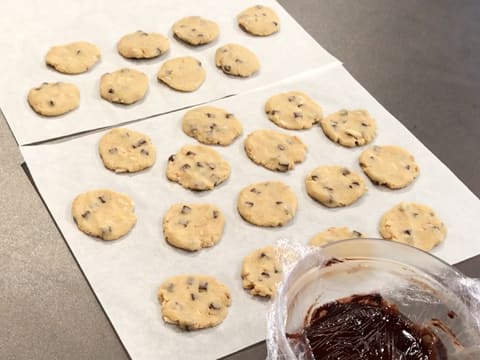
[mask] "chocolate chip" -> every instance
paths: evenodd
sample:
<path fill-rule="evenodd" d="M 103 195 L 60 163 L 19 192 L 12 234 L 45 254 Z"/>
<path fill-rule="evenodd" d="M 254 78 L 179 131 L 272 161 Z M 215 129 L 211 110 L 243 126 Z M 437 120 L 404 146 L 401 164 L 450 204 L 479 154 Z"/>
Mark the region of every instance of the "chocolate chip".
<path fill-rule="evenodd" d="M 361 126 L 365 127 L 368 127 L 369 125 L 369 124 L 363 122 L 362 121 Z"/>
<path fill-rule="evenodd" d="M 210 125 L 210 131 L 212 131 L 218 126 L 216 125 L 218 124 L 214 123 Z"/>
<path fill-rule="evenodd" d="M 355 235 L 353 236 L 360 237 L 363 235 L 361 233 L 355 230 L 354 230 L 351 232 Z"/>
<path fill-rule="evenodd" d="M 414 212 L 412 215 L 415 217 L 416 217 L 420 214 Z"/>
<path fill-rule="evenodd" d="M 276 205 L 280 205 L 284 203 L 281 201 L 276 201 Z"/>
<path fill-rule="evenodd" d="M 236 58 L 235 61 L 235 63 L 243 63 L 243 60 L 242 60 L 238 58 Z"/>
<path fill-rule="evenodd" d="M 229 72 L 231 71 L 231 66 L 229 65 L 224 65 L 223 68 L 224 71 Z"/>
<path fill-rule="evenodd" d="M 114 148 L 110 148 L 108 151 L 108 153 L 113 154 L 117 153 L 118 151 L 118 150 L 115 146 Z"/>
<path fill-rule="evenodd" d="M 145 149 L 141 149 L 141 151 L 140 152 L 145 155 L 148 156 L 149 156 L 149 152 L 146 150 Z"/>
<path fill-rule="evenodd" d="M 282 151 L 286 149 L 286 148 L 283 144 L 279 144 L 278 143 L 277 148 Z"/>
<path fill-rule="evenodd" d="M 113 94 L 115 92 L 113 88 L 109 88 L 108 91 L 108 93 Z"/>
<path fill-rule="evenodd" d="M 359 141 L 355 140 L 355 145 L 358 146 L 359 145 Z"/>
<path fill-rule="evenodd" d="M 173 292 L 174 286 L 173 282 L 172 284 L 171 282 L 167 287 L 167 291 L 172 292 Z"/>
<path fill-rule="evenodd" d="M 53 107 L 54 105 L 55 107 L 55 102 L 52 100 L 50 100 L 49 103 L 49 105 Z"/>
<path fill-rule="evenodd" d="M 348 169 L 344 168 L 342 171 L 342 175 L 345 176 L 349 175 L 351 173 Z"/>
<path fill-rule="evenodd" d="M 191 293 L 190 296 L 191 296 L 191 300 L 194 301 L 196 300 L 197 296 L 195 294 Z"/>
<path fill-rule="evenodd" d="M 331 125 L 334 129 L 335 128 L 337 127 L 338 123 L 339 122 L 333 121 L 332 120 Z"/>
<path fill-rule="evenodd" d="M 185 171 L 186 170 L 191 168 L 191 166 L 190 165 L 186 163 L 187 164 L 182 165 L 181 169 Z"/>
<path fill-rule="evenodd" d="M 81 213 L 82 218 L 87 219 L 89 217 L 90 213 L 90 211 L 89 210 L 85 211 L 82 215 Z"/>
<path fill-rule="evenodd" d="M 206 115 L 208 118 L 215 118 L 216 117 L 215 114 L 207 112 Z"/>
<path fill-rule="evenodd" d="M 253 207 L 254 205 L 254 203 L 252 202 L 247 202 L 249 201 L 245 202 L 245 206 L 246 205 L 250 207 Z"/>
<path fill-rule="evenodd" d="M 202 168 L 204 167 L 203 163 L 199 162 L 198 163 L 197 161 L 196 166 Z"/>
<path fill-rule="evenodd" d="M 193 32 L 196 32 L 198 30 L 195 28 L 191 28 L 192 33 Z"/>
<path fill-rule="evenodd" d="M 276 26 L 278 26 L 278 23 L 275 21 L 273 21 L 273 24 Z"/>
<path fill-rule="evenodd" d="M 202 282 L 200 283 L 198 288 L 199 292 L 206 292 L 208 289 L 208 282 Z"/>
<path fill-rule="evenodd" d="M 191 151 L 187 151 L 186 154 L 186 156 L 194 156 L 197 154 L 195 152 Z"/>
<path fill-rule="evenodd" d="M 209 304 L 209 309 L 214 310 L 220 310 L 221 308 L 222 307 L 217 304 L 212 302 L 212 303 Z"/>
<path fill-rule="evenodd" d="M 213 218 L 216 219 L 219 217 L 219 211 L 215 210 L 213 212 Z"/>
<path fill-rule="evenodd" d="M 205 36 L 201 33 L 199 33 L 198 35 L 197 33 L 197 37 L 203 37 Z M 198 64 L 201 65 L 201 64 L 202 63 Z"/>
<path fill-rule="evenodd" d="M 170 157 L 168 159 L 169 162 L 171 162 L 175 160 L 175 155 L 170 155 Z"/>
<path fill-rule="evenodd" d="M 269 112 L 272 116 L 273 115 L 280 113 L 280 111 L 278 110 L 272 110 Z"/>
<path fill-rule="evenodd" d="M 213 163 L 209 162 L 208 164 L 207 162 L 208 167 L 212 170 L 214 170 L 216 167 L 217 166 Z"/>
<path fill-rule="evenodd" d="M 140 139 L 140 140 L 136 142 L 136 143 L 132 145 L 132 148 L 135 149 L 138 147 L 139 147 L 147 143 L 148 142 L 144 139 Z"/>
<path fill-rule="evenodd" d="M 106 234 L 111 234 L 112 232 L 112 227 L 110 226 L 106 227 L 101 229 L 102 235 L 103 236 L 108 235 Z"/>
<path fill-rule="evenodd" d="M 98 199 L 99 199 L 101 203 L 106 203 L 106 200 L 102 197 L 104 196 L 99 196 Z"/>
<path fill-rule="evenodd" d="M 408 170 L 410 170 L 411 166 L 410 168 L 410 165 L 406 165 L 405 168 Z"/>
<path fill-rule="evenodd" d="M 260 258 L 263 258 L 268 257 L 266 253 L 262 252 L 260 255 Z"/>
<path fill-rule="evenodd" d="M 333 188 L 326 186 L 323 187 L 323 188 L 330 192 L 333 192 L 335 190 Z"/>
<path fill-rule="evenodd" d="M 160 48 L 156 48 L 157 51 L 159 55 L 162 54 L 162 50 Z"/>
<path fill-rule="evenodd" d="M 350 184 L 357 186 L 360 186 L 360 183 L 356 181 L 354 181 Z"/>
<path fill-rule="evenodd" d="M 79 48 L 76 52 L 77 56 L 78 55 L 82 52 L 81 51 Z"/>
<path fill-rule="evenodd" d="M 228 113 L 224 116 L 228 119 L 229 119 L 233 117 L 235 115 L 231 113 Z"/>
<path fill-rule="evenodd" d="M 181 210 L 181 214 L 188 214 L 190 213 L 192 209 L 188 206 L 187 205 L 183 205 L 183 206 Z"/>
<path fill-rule="evenodd" d="M 291 102 L 295 100 L 297 98 L 294 96 L 288 96 L 288 101 Z"/>
<path fill-rule="evenodd" d="M 261 193 L 258 189 L 254 188 L 253 188 L 249 190 L 251 191 L 249 192 L 252 192 L 256 194 L 260 194 Z"/>
<path fill-rule="evenodd" d="M 264 271 L 260 274 L 263 276 L 269 278 L 270 276 L 270 274 L 268 272 Z"/>
<path fill-rule="evenodd" d="M 295 118 L 303 118 L 303 114 L 299 112 L 295 112 L 293 113 L 294 117 Z"/>
<path fill-rule="evenodd" d="M 274 268 L 274 273 L 276 274 L 281 273 L 279 272 L 281 271 L 276 268 Z"/>
<path fill-rule="evenodd" d="M 404 233 L 408 235 L 411 235 L 411 230 L 404 230 Z"/>
<path fill-rule="evenodd" d="M 317 181 L 318 180 L 318 176 L 316 175 L 312 175 L 311 178 L 313 181 Z"/>

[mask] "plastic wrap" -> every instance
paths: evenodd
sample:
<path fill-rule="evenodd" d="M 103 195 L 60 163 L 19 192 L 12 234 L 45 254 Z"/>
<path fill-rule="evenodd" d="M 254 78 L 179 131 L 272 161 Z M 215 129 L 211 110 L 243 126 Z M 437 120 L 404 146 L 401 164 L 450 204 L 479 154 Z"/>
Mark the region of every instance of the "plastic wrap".
<path fill-rule="evenodd" d="M 354 295 L 379 294 L 416 325 L 431 330 L 441 341 L 446 349 L 449 359 L 480 360 L 480 281 L 466 277 L 450 266 L 437 258 L 423 251 L 395 242 L 371 239 L 356 239 L 337 242 L 323 248 L 311 248 L 283 240 L 277 244 L 280 260 L 284 265 L 284 280 L 279 285 L 276 296 L 268 314 L 268 332 L 267 337 L 268 359 L 312 359 L 306 343 L 288 339 L 286 334 L 293 335 L 301 334 L 305 326 L 309 324 L 309 317 L 315 309 L 332 301 Z"/>

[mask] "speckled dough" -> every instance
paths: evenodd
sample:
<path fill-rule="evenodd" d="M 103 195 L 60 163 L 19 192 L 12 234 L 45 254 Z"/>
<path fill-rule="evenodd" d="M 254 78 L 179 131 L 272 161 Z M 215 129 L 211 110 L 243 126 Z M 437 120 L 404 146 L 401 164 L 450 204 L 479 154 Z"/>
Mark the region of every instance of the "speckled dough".
<path fill-rule="evenodd" d="M 100 139 L 99 146 L 99 153 L 105 167 L 118 173 L 125 172 L 136 172 L 150 167 L 154 164 L 156 156 L 156 152 L 151 140 L 147 135 L 125 128 L 114 128 L 107 133 Z"/>
<path fill-rule="evenodd" d="M 242 77 L 249 77 L 258 71 L 260 67 L 259 61 L 256 55 L 248 49 L 238 44 L 227 44 L 217 49 L 215 55 L 215 65 L 222 70 L 225 74 Z"/>
<path fill-rule="evenodd" d="M 275 95 L 268 99 L 265 105 L 265 111 L 269 119 L 274 123 L 282 128 L 294 130 L 307 129 L 311 128 L 316 123 L 322 120 L 322 109 L 316 102 L 303 92 L 291 91 L 290 92 L 282 93 Z"/>
<path fill-rule="evenodd" d="M 126 58 L 141 59 L 148 59 L 157 57 L 167 52 L 170 46 L 168 38 L 161 34 L 157 33 L 148 33 L 140 30 L 133 33 L 128 34 L 122 37 L 117 44 L 117 49 L 120 54 Z"/>
<path fill-rule="evenodd" d="M 331 227 L 326 230 L 318 233 L 309 241 L 309 245 L 314 246 L 323 246 L 333 242 L 343 240 L 350 239 L 354 239 L 363 237 L 362 233 L 355 230 L 351 230 L 347 227 Z"/>
<path fill-rule="evenodd" d="M 407 186 L 418 176 L 419 170 L 418 166 L 413 156 L 406 150 L 397 146 L 373 146 L 363 151 L 359 159 L 359 163 L 366 175 L 377 185 L 384 185 L 392 189 L 399 189 Z"/>
<path fill-rule="evenodd" d="M 249 33 L 253 35 L 260 36 L 267 36 L 272 34 L 278 32 L 280 28 L 279 24 L 280 24 L 279 18 L 273 9 L 260 5 L 256 5 L 245 10 L 238 14 L 237 19 L 239 26 L 244 30 Z"/>
<path fill-rule="evenodd" d="M 288 185 L 278 181 L 270 181 L 250 185 L 246 187 L 240 192 L 237 202 L 237 208 L 242 218 L 251 223 L 258 226 L 271 227 L 282 226 L 288 223 L 295 215 L 297 207 L 297 200 L 295 194 Z"/>
<path fill-rule="evenodd" d="M 236 138 L 242 134 L 243 128 L 239 120 L 232 114 L 220 108 L 211 106 L 202 106 L 190 110 L 186 112 L 183 118 L 182 125 L 183 131 L 189 136 L 193 137 L 203 144 L 214 145 L 221 145 L 225 146 L 231 144 Z"/>
<path fill-rule="evenodd" d="M 198 191 L 210 190 L 224 181 L 230 176 L 230 165 L 222 158 L 218 152 L 204 145 L 186 145 L 180 149 L 178 153 L 169 157 L 167 168 L 167 178 L 180 184 L 185 188 Z"/>
<path fill-rule="evenodd" d="M 86 42 L 74 42 L 68 44 L 52 47 L 48 52 L 45 59 L 47 65 L 62 73 L 71 74 L 77 74 L 86 72 L 100 60 L 100 51 L 96 45 Z"/>
<path fill-rule="evenodd" d="M 102 98 L 113 103 L 127 104 L 132 104 L 144 98 L 148 88 L 148 78 L 144 73 L 133 69 L 124 68 L 114 72 L 102 75 L 100 82 L 100 94 Z"/>
<path fill-rule="evenodd" d="M 174 58 L 164 62 L 157 74 L 157 78 L 175 90 L 186 92 L 190 92 L 199 88 L 203 83 L 206 77 L 206 73 L 200 61 L 193 57 L 188 56 L 186 57 L 182 57 Z"/>
<path fill-rule="evenodd" d="M 248 135 L 244 144 L 247 155 L 254 163 L 261 165 L 270 170 L 285 172 L 294 168 L 295 164 L 303 162 L 306 155 L 307 147 L 298 137 L 267 129 L 262 130 L 257 130 Z"/>
<path fill-rule="evenodd" d="M 277 256 L 275 247 L 271 246 L 267 246 L 253 251 L 244 258 L 242 266 L 242 282 L 243 288 L 249 290 L 252 295 L 267 297 L 273 297 L 276 291 L 277 284 L 281 281 L 283 276 L 282 265 Z"/>
<path fill-rule="evenodd" d="M 231 304 L 231 298 L 230 293 L 227 287 L 213 277 L 205 275 L 195 275 L 180 275 L 167 279 L 160 287 L 157 294 L 162 310 L 162 316 L 164 321 L 168 323 L 174 324 L 185 330 L 193 330 L 207 328 L 216 326 L 222 322 L 228 314 L 228 308 Z"/>
<path fill-rule="evenodd" d="M 326 117 L 320 122 L 323 130 L 327 137 L 337 143 L 347 147 L 352 147 L 365 145 L 371 142 L 376 137 L 376 125 L 375 121 L 366 110 L 341 110 Z"/>
<path fill-rule="evenodd" d="M 105 240 L 115 240 L 125 235 L 132 229 L 136 222 L 136 217 L 134 213 L 134 202 L 126 195 L 108 190 L 102 189 L 100 190 L 93 190 L 79 195 L 73 200 L 72 207 L 72 214 L 76 224 L 79 229 L 86 234 Z"/>
<path fill-rule="evenodd" d="M 221 210 L 216 206 L 209 204 L 190 204 L 180 203 L 172 206 L 167 212 L 163 220 L 163 230 L 166 242 L 178 248 L 191 251 L 195 251 L 204 248 L 210 247 L 218 243 L 222 235 L 225 222 L 225 218 Z"/>
<path fill-rule="evenodd" d="M 80 99 L 80 92 L 76 85 L 69 83 L 57 82 L 55 83 L 44 83 L 38 87 L 31 89 L 28 94 L 27 99 L 29 104 L 36 113 L 46 116 L 56 116 L 64 114 L 78 107 Z"/>
<path fill-rule="evenodd" d="M 407 203 L 403 202 L 388 210 L 382 217 L 379 226 L 379 231 L 383 239 L 392 240 L 410 245 L 421 249 L 425 251 L 429 251 L 445 239 L 447 230 L 445 225 L 437 216 L 432 209 L 427 206 L 416 203 Z"/>
<path fill-rule="evenodd" d="M 359 199 L 367 190 L 365 183 L 362 177 L 356 173 L 344 167 L 338 166 L 320 166 L 312 171 L 305 179 L 307 193 L 314 199 L 328 207 L 341 207 L 350 205 Z"/>
<path fill-rule="evenodd" d="M 215 22 L 198 16 L 190 16 L 181 19 L 173 25 L 172 30 L 175 36 L 181 40 L 191 45 L 201 45 L 209 43 L 215 40 L 219 35 L 219 27 Z"/>

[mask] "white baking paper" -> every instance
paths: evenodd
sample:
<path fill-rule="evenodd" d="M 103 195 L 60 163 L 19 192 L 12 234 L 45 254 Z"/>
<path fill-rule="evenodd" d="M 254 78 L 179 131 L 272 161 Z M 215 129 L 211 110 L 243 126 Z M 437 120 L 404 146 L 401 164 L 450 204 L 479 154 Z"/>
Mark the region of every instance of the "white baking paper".
<path fill-rule="evenodd" d="M 136 174 L 116 174 L 104 168 L 97 152 L 97 146 L 103 131 L 63 142 L 21 147 L 22 152 L 40 193 L 129 353 L 135 359 L 211 359 L 231 353 L 265 338 L 265 315 L 268 302 L 252 297 L 242 289 L 240 276 L 243 257 L 256 248 L 273 243 L 280 238 L 306 243 L 314 234 L 331 226 L 348 226 L 372 237 L 379 237 L 377 226 L 382 214 L 400 201 L 415 201 L 431 206 L 448 227 L 447 239 L 432 252 L 449 263 L 454 263 L 480 253 L 480 243 L 472 234 L 480 233 L 480 202 L 441 162 L 354 80 L 341 65 L 326 71 L 317 71 L 300 78 L 258 91 L 223 99 L 213 104 L 234 113 L 244 124 L 244 135 L 229 147 L 214 147 L 232 166 L 231 176 L 224 184 L 209 192 L 192 192 L 166 179 L 165 172 L 168 157 L 183 145 L 197 143 L 181 131 L 181 121 L 184 111 L 175 112 L 136 123 L 128 127 L 149 134 L 157 148 L 157 161 L 152 169 Z M 321 104 L 326 114 L 345 108 L 366 108 L 376 119 L 378 128 L 377 145 L 393 144 L 405 147 L 415 156 L 420 168 L 419 178 L 406 189 L 394 191 L 375 186 L 366 178 L 370 190 L 356 203 L 346 208 L 329 209 L 312 200 L 305 191 L 304 178 L 315 167 L 328 164 L 339 164 L 360 172 L 358 157 L 363 148 L 351 149 L 340 146 L 327 139 L 319 126 L 303 131 L 284 131 L 269 121 L 263 111 L 265 101 L 273 94 L 291 90 L 304 91 Z M 227 319 L 216 328 L 192 332 L 183 332 L 163 322 L 156 294 L 157 287 L 167 277 L 183 273 L 203 273 L 215 276 L 230 287 L 233 301 Z M 130 234 L 113 243 L 96 240 L 80 232 L 73 222 L 70 208 L 72 199 L 79 193 L 98 188 L 108 188 L 128 194 L 135 200 L 138 222 Z M 163 239 L 161 224 L 166 210 L 175 202 L 210 202 L 219 206 L 226 215 L 225 232 L 219 245 L 192 254 L 172 248 Z M 267 180 L 280 180 L 290 185 L 298 196 L 298 211 L 292 223 L 280 228 L 262 228 L 251 225 L 241 219 L 236 209 L 237 193 L 248 184 Z M 251 162 L 242 148 L 246 134 L 261 128 L 269 128 L 298 135 L 308 147 L 307 160 L 288 173 L 272 172 Z"/>
<path fill-rule="evenodd" d="M 0 106 L 18 143 L 27 144 L 100 128 L 167 112 L 260 87 L 311 69 L 338 62 L 307 34 L 293 18 L 274 0 L 227 0 L 137 0 L 133 1 L 103 0 L 66 1 L 62 0 L 2 0 L 2 33 L 0 37 L 0 47 L 5 50 L 0 57 L 0 66 L 3 70 L 0 79 Z M 31 109 L 26 99 L 29 90 L 43 82 L 70 81 L 79 87 L 81 95 L 80 108 L 62 116 L 49 118 L 38 115 Z M 102 74 L 114 71 L 123 67 L 131 67 L 147 73 L 149 80 L 149 91 L 142 101 L 129 106 L 114 104 L 102 99 L 99 94 L 99 80 Z M 88 41 L 98 45 L 102 53 L 102 60 L 86 74 L 64 75 L 46 66 L 44 58 L 50 47 L 74 41 Z M 157 80 L 156 75 L 161 65 L 165 60 L 187 55 L 194 56 L 201 61 L 206 71 L 206 81 L 196 92 L 184 93 L 173 90 Z M 121 36 L 140 29 L 168 35 L 171 46 L 170 51 L 159 58 L 150 60 L 128 60 L 117 54 L 116 45 Z M 245 79 L 227 76 L 214 66 L 215 49 L 227 43 L 237 43 L 245 46 L 257 54 L 262 67 L 256 75 Z M 188 46 L 174 39 L 171 30 L 172 24 L 181 17 L 199 15 L 218 22 L 221 31 L 220 36 L 214 43 L 199 47 Z M 244 9 L 257 3 L 261 3 L 273 8 L 280 18 L 281 30 L 272 36 L 264 37 L 251 36 L 240 29 L 236 22 L 236 15 Z"/>

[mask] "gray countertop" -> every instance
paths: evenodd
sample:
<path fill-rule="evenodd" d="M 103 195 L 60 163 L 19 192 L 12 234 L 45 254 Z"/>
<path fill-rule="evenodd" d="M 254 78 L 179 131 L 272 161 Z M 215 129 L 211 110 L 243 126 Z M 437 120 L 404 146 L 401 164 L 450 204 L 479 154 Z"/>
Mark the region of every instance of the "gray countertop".
<path fill-rule="evenodd" d="M 392 113 L 456 174 L 476 195 L 480 196 L 480 121 L 480 21 L 480 2 L 475 0 L 452 1 L 448 0 L 403 1 L 391 0 L 279 0 L 282 4 L 315 39 L 344 63 L 346 68 Z M 0 324 L 0 359 L 128 359 L 128 356 L 40 198 L 23 170 L 21 155 L 4 119 L 0 117 L 0 164 Z M 260 344 L 229 359 L 265 359 L 265 348 Z M 480 257 L 459 264 L 460 269 L 469 275 L 480 277 Z"/>

